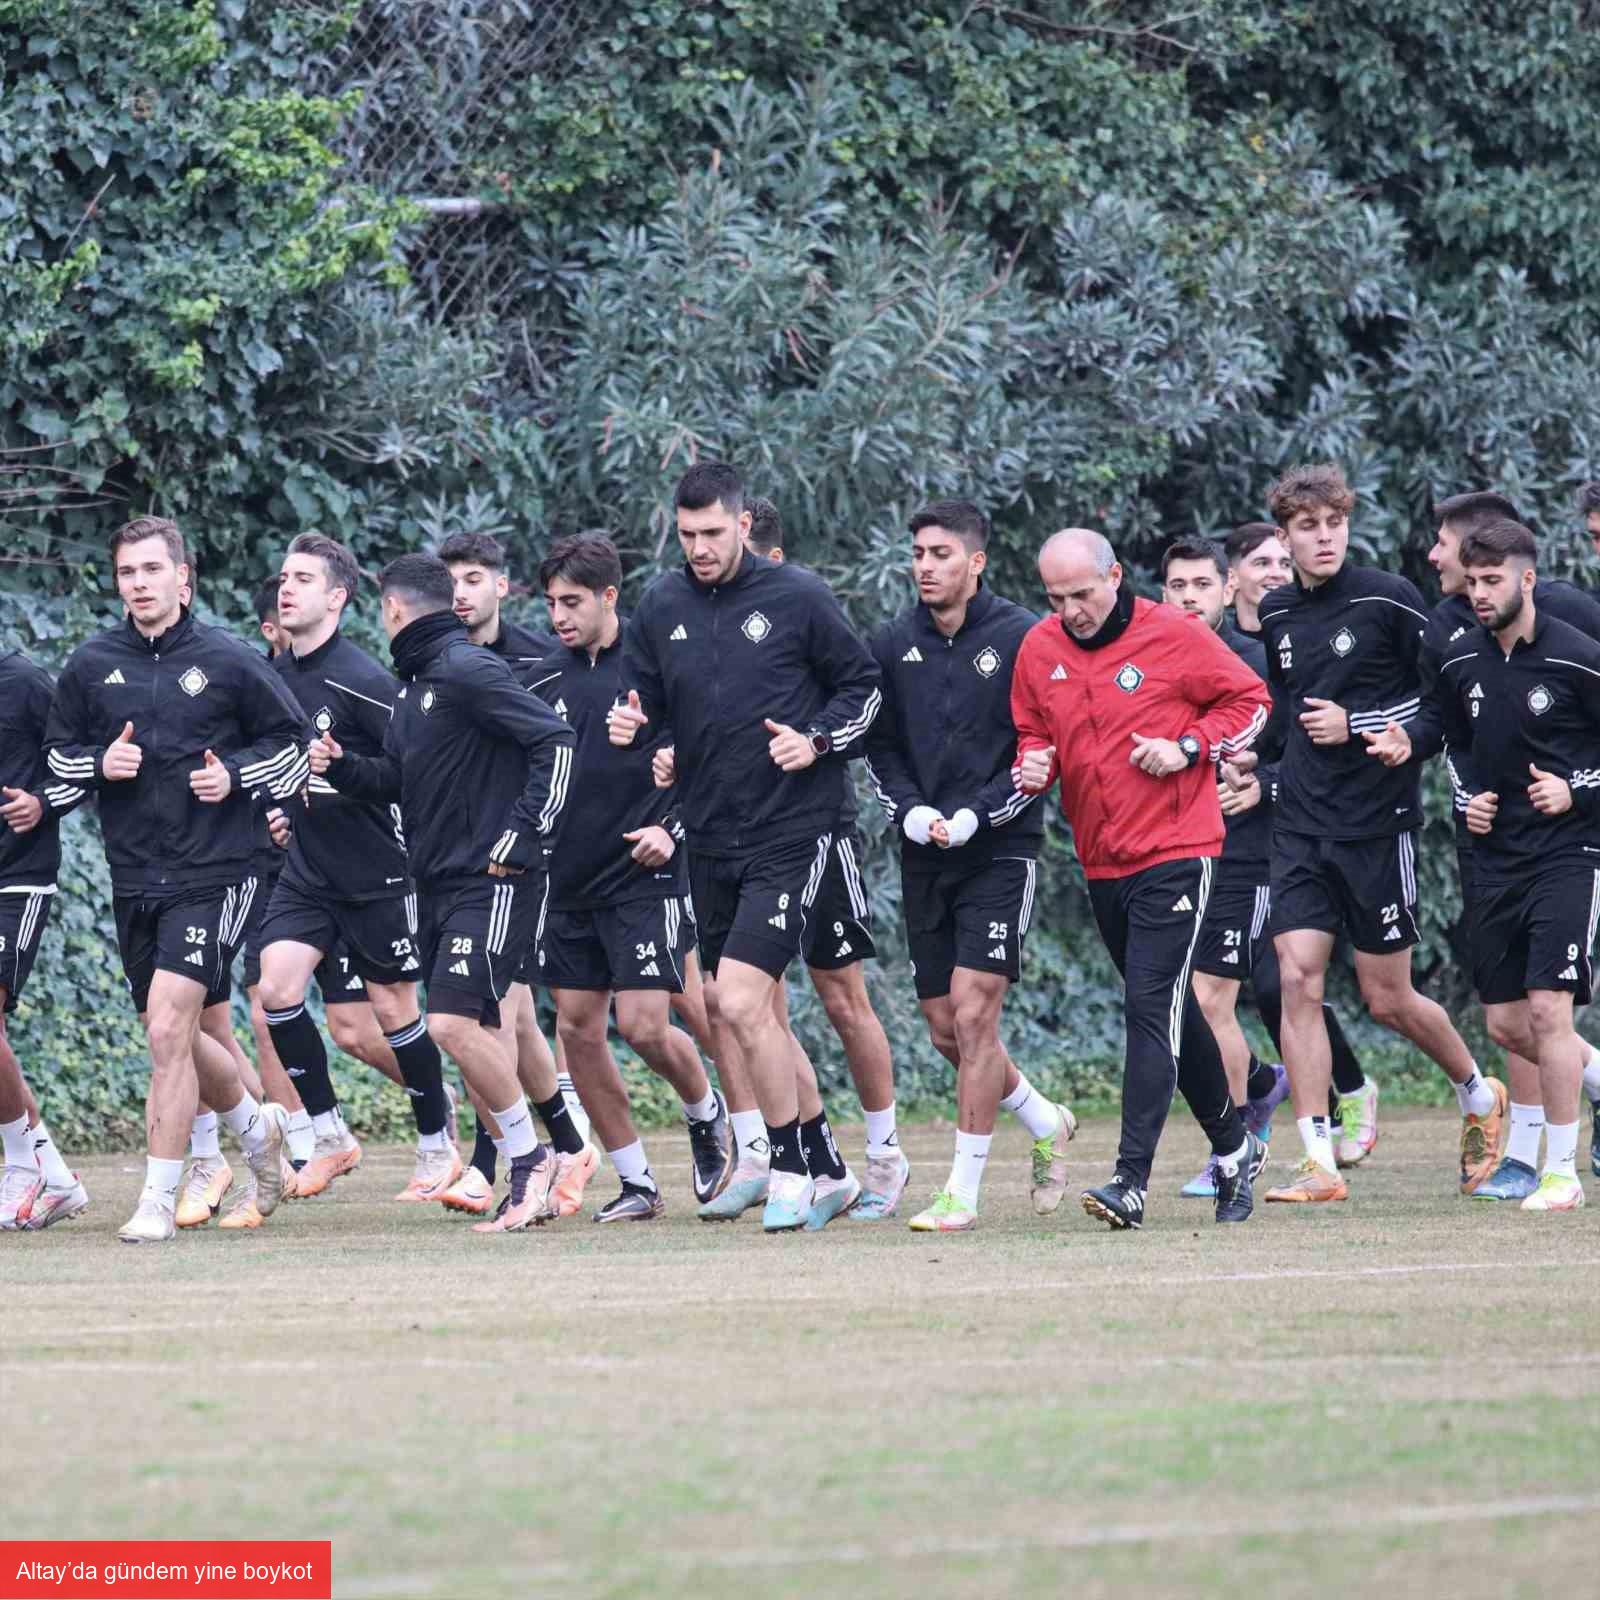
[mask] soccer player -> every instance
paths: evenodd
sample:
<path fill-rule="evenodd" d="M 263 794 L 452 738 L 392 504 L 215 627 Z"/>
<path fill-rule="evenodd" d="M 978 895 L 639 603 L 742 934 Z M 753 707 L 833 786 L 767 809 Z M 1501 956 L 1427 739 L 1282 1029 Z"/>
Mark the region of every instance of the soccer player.
<path fill-rule="evenodd" d="M 1585 1203 L 1576 1168 L 1580 1087 L 1586 1050 L 1573 1028 L 1573 1008 L 1591 1000 L 1595 908 L 1600 899 L 1600 770 L 1592 765 L 1600 739 L 1600 644 L 1543 610 L 1536 601 L 1536 542 L 1527 527 L 1503 518 L 1462 538 L 1458 551 L 1478 626 L 1456 641 L 1440 669 L 1440 702 L 1453 773 L 1474 838 L 1472 943 L 1475 983 L 1495 1037 L 1536 1063 L 1545 1117 L 1546 1157 L 1538 1183 L 1520 1201 L 1523 1211 L 1570 1211 Z"/>
<path fill-rule="evenodd" d="M 626 747 L 651 720 L 672 729 L 701 955 L 721 1013 L 752 1076 L 771 1151 L 771 1174 L 762 1225 L 770 1232 L 820 1226 L 856 1203 L 861 1186 L 839 1156 L 819 1096 L 803 1127 L 794 1041 L 774 1012 L 775 989 L 802 947 L 843 801 L 846 762 L 858 747 L 880 705 L 879 674 L 826 585 L 815 575 L 751 555 L 742 544 L 750 519 L 739 474 L 722 463 L 701 463 L 682 476 L 674 494 L 685 567 L 656 579 L 642 599 L 626 635 L 623 675 L 629 698 L 612 712 L 611 741 Z"/>
<path fill-rule="evenodd" d="M 43 750 L 53 685 L 47 672 L 16 649 L 0 655 L 0 1139 L 3 1143 L 4 1169 L 0 1174 L 0 1231 L 38 1230 L 79 1215 L 88 1207 L 88 1195 L 76 1175 L 67 1168 L 42 1119 L 8 1035 L 6 1018 L 16 1010 L 49 920 L 60 861 L 59 818 L 87 796 L 78 785 L 50 782 Z"/>
<path fill-rule="evenodd" d="M 567 1068 L 621 1181 L 621 1192 L 594 1215 L 597 1222 L 651 1220 L 665 1207 L 631 1116 L 626 1090 L 606 1038 L 612 1000 L 621 1037 L 677 1092 L 690 1133 L 695 1198 L 703 1204 L 721 1191 L 733 1171 L 734 1150 L 722 1097 L 711 1085 L 693 1040 L 672 1024 L 670 997 L 684 988 L 683 965 L 692 934 L 683 909 L 687 861 L 673 830 L 673 791 L 657 789 L 651 771 L 655 740 L 618 748 L 609 741 L 606 717 L 619 697 L 625 623 L 617 608 L 623 570 L 614 545 L 602 535 L 585 534 L 558 540 L 542 562 L 539 574 L 559 644 L 532 669 L 531 687 L 575 732 L 572 791 L 585 799 L 569 813 L 550 871 L 550 898 L 537 944 L 537 977 L 553 991 Z"/>
<path fill-rule="evenodd" d="M 1296 569 L 1294 582 L 1264 594 L 1259 609 L 1275 706 L 1268 751 L 1281 748 L 1272 849 L 1270 921 L 1283 981 L 1282 1046 L 1306 1157 L 1290 1182 L 1266 1192 L 1268 1202 L 1321 1203 L 1346 1200 L 1349 1190 L 1337 1167 L 1327 1115 L 1332 1062 L 1323 1006 L 1326 973 L 1337 936 L 1349 934 L 1364 1002 L 1374 1019 L 1397 1031 L 1437 1063 L 1454 1084 L 1463 1119 L 1459 1187 L 1469 1194 L 1499 1163 L 1508 1102 L 1505 1085 L 1482 1075 L 1445 1011 L 1412 987 L 1411 950 L 1420 937 L 1416 911 L 1415 834 L 1422 821 L 1418 763 L 1392 768 L 1368 757 L 1362 733 L 1403 727 L 1417 714 L 1420 692 L 1418 656 L 1427 619 L 1422 598 L 1408 580 L 1348 561 L 1352 494 L 1336 466 L 1318 465 L 1292 468 L 1269 491 L 1269 508 Z"/>
<path fill-rule="evenodd" d="M 566 725 L 521 686 L 504 661 L 469 642 L 463 622 L 453 614 L 450 569 L 434 556 L 410 555 L 387 564 L 380 578 L 382 616 L 397 674 L 402 680 L 381 755 L 364 757 L 344 752 L 336 726 L 320 733 L 310 748 L 311 772 L 354 799 L 400 804 L 418 896 L 418 949 L 429 997 L 426 1031 L 460 1068 L 468 1086 L 494 1117 L 510 1163 L 510 1189 L 493 1220 L 474 1225 L 479 1232 L 519 1231 L 546 1219 L 557 1167 L 554 1154 L 536 1141 L 528 1101 L 519 1088 L 514 1060 L 495 1033 L 502 1024 L 500 1004 L 527 953 L 545 896 L 547 860 L 567 794 L 573 737 Z"/>
<path fill-rule="evenodd" d="M 1012 777 L 1018 748 L 1010 708 L 1016 653 L 1037 618 L 984 585 L 990 520 L 971 502 L 950 499 L 925 506 L 909 519 L 915 603 L 873 635 L 870 647 L 883 679 L 884 706 L 868 737 L 868 773 L 889 820 L 899 833 L 904 912 L 916 991 L 933 1043 L 957 1069 L 958 1118 L 955 1156 L 947 1183 L 908 1225 L 915 1231 L 964 1231 L 977 1226 L 980 1185 L 999 1108 L 1015 1109 L 1034 1138 L 1032 1204 L 1039 1215 L 1055 1211 L 1065 1190 L 1065 1150 L 1077 1127 L 1071 1111 L 1040 1096 L 1018 1072 L 999 1035 L 1000 1012 L 1019 971 L 1034 899 L 1043 814 Z"/>
<path fill-rule="evenodd" d="M 1369 1155 L 1377 1143 L 1378 1086 L 1366 1075 L 1331 1003 L 1324 1002 L 1324 1019 L 1330 1043 L 1333 1076 L 1329 1095 L 1330 1135 L 1339 1168 L 1357 1165 Z M 1259 603 L 1265 592 L 1293 581 L 1293 563 L 1273 523 L 1252 522 L 1236 528 L 1225 540 L 1232 589 L 1233 633 L 1248 644 L 1260 645 Z M 1256 1006 L 1281 1057 L 1281 978 L 1274 944 L 1270 937 L 1261 939 L 1251 980 Z M 1252 751 L 1241 760 L 1241 768 L 1247 768 L 1256 758 Z M 1264 665 L 1247 656 L 1253 669 L 1264 673 Z"/>
<path fill-rule="evenodd" d="M 360 1161 L 360 1147 L 342 1123 L 320 1031 L 305 1009 L 306 987 L 329 955 L 343 950 L 373 1010 L 411 1101 L 418 1137 L 413 1177 L 397 1199 L 433 1201 L 461 1175 L 438 1047 L 423 1022 L 417 1000 L 417 904 L 398 812 L 394 806 L 343 794 L 327 776 L 312 775 L 301 807 L 289 809 L 290 842 L 261 930 L 261 1001 L 275 1052 L 295 1078 L 315 1131 L 315 1152 L 298 1179 L 301 1194 L 315 1194 Z M 360 572 L 347 547 L 321 534 L 304 532 L 291 541 L 280 571 L 278 626 L 290 646 L 273 661 L 284 684 L 317 734 L 333 737 L 351 758 L 381 757 L 390 726 L 397 685 L 391 675 L 340 631 L 344 611 L 359 590 Z"/>
<path fill-rule="evenodd" d="M 438 556 L 450 570 L 453 589 L 452 610 L 465 626 L 471 642 L 491 650 L 514 668 L 528 666 L 546 654 L 556 642 L 553 635 L 518 623 L 503 615 L 502 603 L 510 592 L 504 547 L 491 534 L 459 533 L 449 536 L 439 547 Z"/>
<path fill-rule="evenodd" d="M 121 960 L 153 1060 L 147 1111 L 149 1151 L 145 1184 L 136 1210 L 117 1237 L 131 1243 L 171 1240 L 183 1155 L 200 1096 L 240 1140 L 256 1180 L 258 1209 L 269 1217 L 281 1195 L 285 1111 L 245 1092 L 231 1056 L 198 1028 L 202 1006 L 234 960 L 257 886 L 251 870 L 255 839 L 249 792 L 262 785 L 280 800 L 297 791 L 306 773 L 299 716 L 267 663 L 226 632 L 194 622 L 178 597 L 189 572 L 180 531 L 168 520 L 142 516 L 116 530 L 110 542 L 111 563 L 128 618 L 75 649 L 58 681 L 45 742 L 51 774 L 62 785 L 95 791 L 112 885 Z"/>
<path fill-rule="evenodd" d="M 1364 735 L 1371 753 L 1392 766 L 1428 757 L 1443 748 L 1445 707 L 1438 688 L 1442 663 L 1457 652 L 1461 639 L 1476 633 L 1479 624 L 1467 591 L 1467 575 L 1459 554 L 1464 540 L 1499 523 L 1521 521 L 1514 503 L 1495 492 L 1477 492 L 1452 496 L 1435 506 L 1438 530 L 1429 555 L 1444 597 L 1431 613 L 1419 656 L 1421 701 L 1417 715 L 1408 726 Z M 1504 1154 L 1497 1168 L 1472 1191 L 1474 1200 L 1524 1199 L 1536 1186 L 1540 1136 L 1545 1124 L 1538 1065 L 1517 1051 L 1518 1032 L 1501 1037 L 1490 1031 L 1505 1052 L 1509 1098 L 1509 1124 Z M 1533 597 L 1539 616 L 1563 620 L 1590 638 L 1600 641 L 1600 603 L 1573 585 L 1557 580 L 1536 579 Z M 1475 925 L 1474 837 L 1464 818 L 1467 795 L 1457 790 L 1455 812 L 1457 857 L 1463 906 L 1462 931 L 1470 963 L 1474 958 L 1470 943 Z M 1587 1071 L 1600 1079 L 1600 1063 L 1586 1044 Z"/>
<path fill-rule="evenodd" d="M 866 1126 L 866 1165 L 861 1198 L 847 1215 L 856 1220 L 877 1220 L 895 1214 L 911 1168 L 898 1142 L 892 1060 L 888 1039 L 867 991 L 863 962 L 877 958 L 869 906 L 859 864 L 860 845 L 854 784 L 846 776 L 844 804 L 808 928 L 804 958 L 810 978 L 841 1045 L 858 1094 Z M 751 526 L 744 543 L 753 553 L 781 563 L 785 558 L 781 518 L 773 501 L 758 496 L 750 500 Z"/>
<path fill-rule="evenodd" d="M 1012 710 L 1018 736 L 1018 788 L 1042 794 L 1060 774 L 1062 805 L 1084 873 L 1097 926 L 1125 983 L 1126 1046 L 1119 1150 L 1113 1179 L 1081 1196 L 1085 1212 L 1120 1230 L 1142 1227 L 1151 1163 L 1176 1088 L 1181 1089 L 1217 1157 L 1216 1221 L 1247 1221 L 1266 1146 L 1247 1130 L 1230 1096 L 1218 1046 L 1192 992 L 1189 973 L 1224 835 L 1214 766 L 1247 749 L 1266 721 L 1268 694 L 1257 677 L 1217 637 L 1166 607 L 1135 597 L 1107 540 L 1095 530 L 1067 529 L 1052 536 L 1040 551 L 1039 570 L 1054 615 L 1036 624 L 1024 639 L 1012 678 Z"/>

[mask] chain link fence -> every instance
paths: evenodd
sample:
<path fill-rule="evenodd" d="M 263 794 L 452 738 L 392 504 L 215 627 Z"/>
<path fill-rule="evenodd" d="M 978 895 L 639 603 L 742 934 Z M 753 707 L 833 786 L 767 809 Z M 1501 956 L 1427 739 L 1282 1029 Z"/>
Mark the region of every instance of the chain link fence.
<path fill-rule="evenodd" d="M 307 63 L 308 90 L 329 96 L 360 90 L 361 103 L 343 123 L 337 143 L 352 178 L 419 205 L 427 216 L 407 243 L 413 286 L 434 319 L 502 325 L 508 358 L 532 359 L 525 332 L 515 327 L 526 262 L 517 218 L 500 197 L 508 178 L 494 166 L 512 134 L 522 88 L 530 78 L 555 76 L 565 68 L 586 16 L 597 10 L 594 0 L 363 0 L 339 45 Z"/>

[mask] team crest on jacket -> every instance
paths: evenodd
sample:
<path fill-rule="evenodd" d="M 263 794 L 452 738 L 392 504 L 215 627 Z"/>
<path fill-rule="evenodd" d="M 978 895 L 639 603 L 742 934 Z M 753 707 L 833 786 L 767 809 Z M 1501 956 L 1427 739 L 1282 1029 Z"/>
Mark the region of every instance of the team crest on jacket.
<path fill-rule="evenodd" d="M 1127 693 L 1132 694 L 1138 689 L 1144 680 L 1144 675 L 1141 669 L 1130 662 L 1124 664 L 1116 675 L 1115 680 L 1117 687 Z"/>
<path fill-rule="evenodd" d="M 1527 703 L 1530 710 L 1536 716 L 1542 715 L 1550 709 L 1554 702 L 1552 693 L 1543 685 L 1539 684 L 1530 691 L 1527 698 Z"/>
<path fill-rule="evenodd" d="M 313 724 L 319 734 L 326 734 L 331 731 L 334 721 L 330 709 L 324 705 L 313 717 Z"/>
<path fill-rule="evenodd" d="M 771 623 L 759 610 L 748 615 L 741 626 L 741 631 L 751 642 L 759 643 L 771 632 Z"/>
<path fill-rule="evenodd" d="M 435 701 L 435 695 L 433 690 L 429 688 L 425 692 L 420 702 L 420 709 L 425 714 L 430 713 Z"/>
<path fill-rule="evenodd" d="M 207 686 L 209 680 L 199 667 L 190 667 L 178 679 L 178 686 L 190 697 L 196 697 L 202 693 Z"/>
<path fill-rule="evenodd" d="M 1347 627 L 1342 627 L 1333 637 L 1331 641 L 1331 647 L 1338 656 L 1343 657 L 1349 654 L 1356 644 L 1356 635 Z"/>
<path fill-rule="evenodd" d="M 992 647 L 986 647 L 974 658 L 974 665 L 979 674 L 986 678 L 994 676 L 1001 666 L 1001 659 L 997 651 Z"/>

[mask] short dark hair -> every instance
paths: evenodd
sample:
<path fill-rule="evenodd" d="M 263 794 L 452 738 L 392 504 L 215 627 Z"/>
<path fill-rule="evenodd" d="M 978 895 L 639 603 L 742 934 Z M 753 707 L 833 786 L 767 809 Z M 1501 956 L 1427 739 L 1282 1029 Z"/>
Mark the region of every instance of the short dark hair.
<path fill-rule="evenodd" d="M 1220 546 L 1213 540 L 1194 537 L 1175 540 L 1166 548 L 1161 559 L 1161 572 L 1164 581 L 1172 562 L 1177 561 L 1209 561 L 1214 565 L 1220 579 L 1226 582 L 1229 575 L 1227 563 Z"/>
<path fill-rule="evenodd" d="M 1600 481 L 1591 481 L 1582 485 L 1577 493 L 1576 501 L 1579 512 L 1586 516 L 1600 511 Z"/>
<path fill-rule="evenodd" d="M 776 506 L 770 499 L 763 497 L 751 497 L 745 505 L 752 515 L 752 523 L 747 542 L 754 551 L 763 556 L 770 556 L 773 550 L 784 546 L 784 531 L 780 515 Z"/>
<path fill-rule="evenodd" d="M 1280 476 L 1267 490 L 1268 512 L 1279 526 L 1285 527 L 1296 513 L 1327 507 L 1348 516 L 1356 500 L 1339 466 L 1328 463 L 1295 466 Z"/>
<path fill-rule="evenodd" d="M 1458 556 L 1463 566 L 1501 566 L 1509 559 L 1522 559 L 1533 565 L 1537 559 L 1537 541 L 1531 530 L 1521 523 L 1509 518 L 1501 518 L 1486 523 L 1461 539 Z"/>
<path fill-rule="evenodd" d="M 539 567 L 540 588 L 546 589 L 555 580 L 562 579 L 599 594 L 609 587 L 621 588 L 622 569 L 619 555 L 613 542 L 602 534 L 586 532 L 561 538 L 551 547 Z"/>
<path fill-rule="evenodd" d="M 675 506 L 679 509 L 697 511 L 719 504 L 736 518 L 745 508 L 744 486 L 738 471 L 726 463 L 704 462 L 692 466 L 679 480 L 675 490 Z"/>
<path fill-rule="evenodd" d="M 424 554 L 407 554 L 394 559 L 381 570 L 379 584 L 381 597 L 396 594 L 422 615 L 452 608 L 455 587 L 447 565 L 440 557 Z"/>
<path fill-rule="evenodd" d="M 990 535 L 990 520 L 979 507 L 971 501 L 953 499 L 933 502 L 918 510 L 910 519 L 909 531 L 914 535 L 928 527 L 941 527 L 958 536 L 969 553 L 986 548 Z"/>
<path fill-rule="evenodd" d="M 317 532 L 303 532 L 293 539 L 288 548 L 288 554 L 303 554 L 319 559 L 323 562 L 330 586 L 344 588 L 347 597 L 346 604 L 353 604 L 358 595 L 361 578 L 360 570 L 353 555 L 345 545 L 330 537 Z"/>
<path fill-rule="evenodd" d="M 275 618 L 278 610 L 279 578 L 274 577 L 261 581 L 254 592 L 254 611 L 259 623 L 264 623 L 270 618 Z"/>
<path fill-rule="evenodd" d="M 1459 538 L 1465 539 L 1480 529 L 1496 522 L 1521 523 L 1521 517 L 1514 503 L 1504 495 L 1490 491 L 1478 491 L 1451 496 L 1436 503 L 1434 513 L 1437 521 L 1452 528 Z"/>
<path fill-rule="evenodd" d="M 1230 566 L 1241 562 L 1268 540 L 1278 541 L 1278 529 L 1275 524 L 1264 522 L 1249 522 L 1237 527 L 1225 537 L 1224 546 Z"/>
<path fill-rule="evenodd" d="M 184 539 L 176 524 L 168 519 L 148 515 L 135 518 L 117 528 L 110 537 L 108 551 L 114 571 L 119 550 L 122 546 L 155 537 L 161 538 L 174 565 L 189 564 Z"/>
<path fill-rule="evenodd" d="M 504 572 L 506 564 L 504 548 L 498 539 L 488 533 L 463 531 L 450 535 L 437 549 L 437 558 L 448 564 L 471 564 L 497 572 Z"/>

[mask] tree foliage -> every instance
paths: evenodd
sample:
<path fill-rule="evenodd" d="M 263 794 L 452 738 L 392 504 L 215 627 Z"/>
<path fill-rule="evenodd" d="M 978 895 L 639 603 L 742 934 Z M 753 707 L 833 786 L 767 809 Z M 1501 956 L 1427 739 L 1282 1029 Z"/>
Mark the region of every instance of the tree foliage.
<path fill-rule="evenodd" d="M 1143 0 L 915 0 L 592 0 L 542 70 L 514 75 L 481 116 L 486 54 L 549 19 L 536 0 L 249 5 L 243 0 L 0 0 L 0 468 L 0 630 L 53 663 L 109 605 L 99 553 L 110 525 L 151 507 L 178 515 L 198 547 L 204 602 L 236 620 L 291 533 L 315 525 L 348 541 L 366 566 L 464 527 L 496 532 L 524 575 L 553 533 L 603 526 L 625 547 L 634 589 L 671 557 L 670 485 L 690 459 L 731 457 L 782 507 L 792 554 L 828 574 L 863 628 L 906 603 L 904 519 L 920 499 L 968 493 L 995 514 L 994 582 L 1029 600 L 1039 539 L 1066 522 L 1104 526 L 1141 582 L 1169 537 L 1259 517 L 1266 481 L 1293 459 L 1336 458 L 1359 490 L 1358 551 L 1425 584 L 1432 501 L 1468 487 L 1504 487 L 1546 538 L 1548 568 L 1583 575 L 1571 491 L 1600 467 L 1596 124 L 1590 110 L 1600 37 L 1584 7 L 1548 0 L 1499 11 L 1458 0 L 1345 0 L 1276 8 L 1205 0 L 1178 13 Z M 431 97 L 430 136 L 462 194 L 497 204 L 516 249 L 510 314 L 440 319 L 424 285 L 423 218 L 408 196 L 342 158 L 398 107 Z M 1015 1024 L 1023 1057 L 1077 1071 L 1116 1052 L 1116 996 L 1062 839 L 1057 839 Z M 100 904 L 41 965 L 38 986 L 88 998 L 63 1016 L 96 1016 L 114 987 Z M 1446 940 L 1455 905 L 1447 831 L 1436 821 L 1423 854 L 1429 982 L 1462 999 Z M 942 1085 L 897 967 L 873 976 L 914 1083 Z M 371 91 L 329 78 L 350 29 L 414 73 Z M 70 829 L 71 883 L 99 882 L 88 820 Z M 872 888 L 886 932 L 898 916 L 888 852 L 878 851 Z M 803 1001 L 801 1023 L 830 1072 L 836 1055 Z"/>

